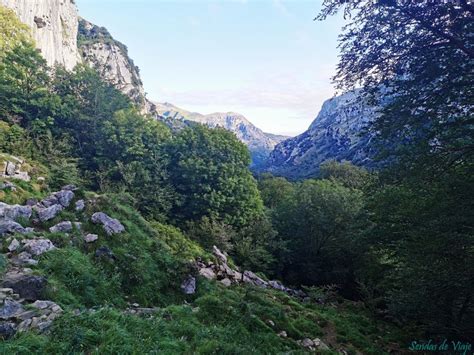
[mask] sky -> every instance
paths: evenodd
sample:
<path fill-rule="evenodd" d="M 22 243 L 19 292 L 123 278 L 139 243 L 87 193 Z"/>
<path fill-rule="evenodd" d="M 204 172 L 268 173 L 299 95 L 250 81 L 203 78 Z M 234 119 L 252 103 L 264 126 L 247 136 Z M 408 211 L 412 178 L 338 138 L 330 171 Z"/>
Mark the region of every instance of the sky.
<path fill-rule="evenodd" d="M 239 112 L 258 127 L 267 132 L 294 136 L 305 131 L 318 113 L 324 100 L 332 97 L 335 92 L 331 79 L 335 72 L 338 59 L 337 37 L 344 23 L 341 16 L 330 18 L 323 22 L 312 20 L 321 8 L 321 0 L 213 0 L 76 0 L 82 17 L 109 30 L 113 37 L 126 45 L 130 56 L 139 68 L 148 98 L 158 102 L 169 102 L 184 109 L 205 114 L 216 112 Z"/>

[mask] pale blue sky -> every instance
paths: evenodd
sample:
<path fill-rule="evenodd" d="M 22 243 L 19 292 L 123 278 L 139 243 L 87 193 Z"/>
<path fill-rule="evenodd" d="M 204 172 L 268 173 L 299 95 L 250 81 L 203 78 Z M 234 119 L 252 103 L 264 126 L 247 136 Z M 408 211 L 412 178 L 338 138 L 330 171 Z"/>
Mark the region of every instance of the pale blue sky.
<path fill-rule="evenodd" d="M 334 74 L 337 61 L 337 37 L 343 24 L 342 17 L 331 18 L 324 22 L 313 21 L 321 6 L 321 0 L 245 0 L 225 1 L 195 0 L 191 1 L 137 0 L 77 0 L 80 15 L 95 24 L 106 27 L 114 37 L 128 46 L 130 55 L 138 66 L 149 98 L 159 102 L 170 102 L 182 108 L 203 113 L 235 111 L 243 114 L 251 121 L 266 132 L 295 135 L 301 133 L 307 128 L 317 114 L 324 100 L 334 95 L 334 88 L 329 79 Z"/>

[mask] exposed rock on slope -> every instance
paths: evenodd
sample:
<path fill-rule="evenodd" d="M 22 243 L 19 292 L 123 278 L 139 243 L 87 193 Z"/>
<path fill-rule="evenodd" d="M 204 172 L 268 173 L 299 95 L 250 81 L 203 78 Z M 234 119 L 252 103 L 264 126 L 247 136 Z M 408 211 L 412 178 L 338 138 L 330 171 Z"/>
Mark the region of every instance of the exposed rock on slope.
<path fill-rule="evenodd" d="M 373 163 L 371 159 L 373 152 L 370 135 L 361 135 L 366 125 L 376 117 L 376 110 L 362 99 L 359 89 L 328 100 L 324 103 L 320 112 L 307 131 L 296 137 L 288 139 L 277 145 L 266 162 L 265 170 L 275 174 L 285 176 L 292 179 L 311 177 L 318 174 L 320 164 L 327 160 L 350 161 L 357 165 L 370 167 Z"/>
<path fill-rule="evenodd" d="M 189 121 L 201 123 L 213 128 L 218 127 L 222 127 L 230 131 L 235 133 L 238 139 L 248 146 L 252 156 L 252 164 L 256 167 L 261 165 L 275 146 L 287 137 L 270 134 L 264 132 L 255 126 L 240 114 L 232 112 L 222 113 L 215 113 L 204 115 L 199 113 L 186 111 L 169 103 L 155 103 L 157 113 L 166 119 L 166 118 L 184 122 Z"/>
<path fill-rule="evenodd" d="M 79 19 L 79 28 L 78 45 L 84 61 L 99 72 L 103 79 L 114 85 L 118 89 L 128 96 L 141 107 L 145 107 L 145 93 L 138 69 L 128 55 L 127 47 L 113 38 L 105 28 L 93 24 L 83 19 Z"/>
<path fill-rule="evenodd" d="M 49 65 L 59 64 L 70 70 L 81 60 L 77 45 L 78 21 L 77 9 L 74 0 L 0 0 L 0 4 L 13 9 L 22 22 L 30 26 L 32 30 L 32 34 L 37 46 Z"/>

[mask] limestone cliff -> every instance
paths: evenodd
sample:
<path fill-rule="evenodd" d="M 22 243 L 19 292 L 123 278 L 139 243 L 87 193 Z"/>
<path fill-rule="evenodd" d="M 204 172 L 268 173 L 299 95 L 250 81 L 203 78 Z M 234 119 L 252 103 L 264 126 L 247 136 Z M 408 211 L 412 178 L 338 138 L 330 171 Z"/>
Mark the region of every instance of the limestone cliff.
<path fill-rule="evenodd" d="M 114 85 L 118 89 L 128 96 L 142 108 L 146 108 L 145 97 L 145 93 L 138 68 L 133 61 L 128 55 L 127 47 L 112 37 L 107 29 L 93 24 L 83 19 L 79 19 L 79 23 L 78 46 L 84 61 L 99 72 L 103 79 Z"/>
<path fill-rule="evenodd" d="M 270 155 L 265 165 L 265 170 L 277 175 L 281 175 L 293 179 L 313 177 L 318 174 L 320 164 L 327 160 L 348 161 L 361 166 L 372 167 L 374 163 L 372 159 L 374 154 L 371 134 L 363 133 L 365 127 L 377 117 L 377 109 L 367 103 L 360 94 L 360 90 L 355 90 L 337 97 L 332 98 L 324 102 L 320 112 L 307 131 L 298 136 L 286 140 L 277 145 Z"/>
<path fill-rule="evenodd" d="M 78 50 L 77 44 L 78 22 L 78 11 L 74 0 L 0 0 L 0 4 L 9 8 L 13 9 L 22 22 L 30 26 L 32 30 L 32 34 L 38 48 L 50 66 L 57 64 L 62 65 L 69 70 L 82 60 Z"/>

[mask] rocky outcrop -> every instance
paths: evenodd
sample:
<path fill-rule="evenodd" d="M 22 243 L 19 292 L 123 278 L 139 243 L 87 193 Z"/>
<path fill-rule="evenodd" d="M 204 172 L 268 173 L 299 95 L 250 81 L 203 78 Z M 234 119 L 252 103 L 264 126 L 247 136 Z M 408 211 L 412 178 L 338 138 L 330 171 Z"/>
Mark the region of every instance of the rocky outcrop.
<path fill-rule="evenodd" d="M 78 11 L 74 0 L 0 0 L 0 4 L 13 9 L 22 22 L 26 24 L 31 28 L 33 37 L 38 48 L 49 65 L 61 65 L 69 70 L 82 61 L 77 46 L 78 20 Z"/>
<path fill-rule="evenodd" d="M 252 167 L 257 168 L 262 164 L 276 145 L 288 137 L 269 134 L 264 132 L 255 126 L 242 115 L 234 112 L 220 113 L 215 113 L 204 115 L 199 113 L 186 111 L 169 103 L 155 103 L 155 109 L 158 114 L 166 119 L 171 119 L 175 121 L 187 122 L 188 121 L 195 122 L 206 125 L 212 128 L 221 127 L 233 132 L 237 137 L 241 141 L 248 147 L 252 157 Z"/>
<path fill-rule="evenodd" d="M 227 256 L 215 246 L 213 248 L 213 253 L 218 263 L 210 262 L 205 263 L 198 260 L 195 265 L 200 276 L 204 277 L 210 280 L 216 280 L 226 287 L 228 287 L 234 284 L 246 284 L 264 288 L 270 288 L 284 292 L 291 296 L 297 297 L 301 299 L 307 299 L 306 293 L 301 290 L 292 289 L 285 286 L 278 281 L 267 281 L 250 271 L 246 271 L 240 272 L 237 268 L 233 269 L 227 264 Z M 185 285 L 186 279 L 181 286 Z"/>
<path fill-rule="evenodd" d="M 317 117 L 306 132 L 296 137 L 285 140 L 276 146 L 265 164 L 264 170 L 279 175 L 295 179 L 313 177 L 318 174 L 320 164 L 328 160 L 349 161 L 357 165 L 368 167 L 373 167 L 374 149 L 372 145 L 372 135 L 363 133 L 365 127 L 377 117 L 377 110 L 366 102 L 362 96 L 360 90 L 355 90 L 326 101 Z"/>
<path fill-rule="evenodd" d="M 93 24 L 81 18 L 79 24 L 79 32 L 78 43 L 81 54 L 86 63 L 97 70 L 103 79 L 110 83 L 130 98 L 146 111 L 145 94 L 138 67 L 134 64 L 132 59 L 128 55 L 128 51 L 126 46 L 114 39 L 106 29 Z"/>

